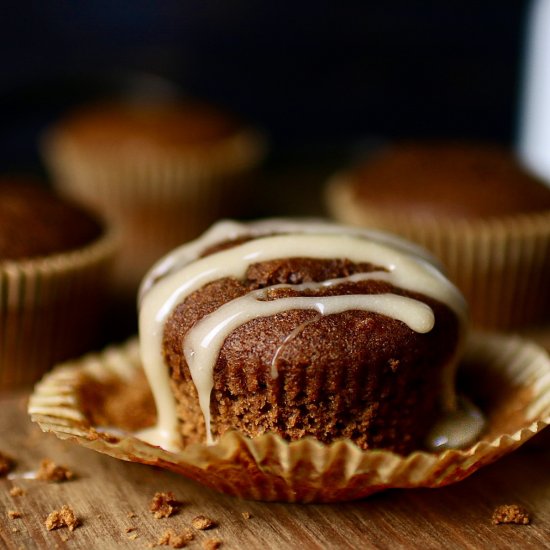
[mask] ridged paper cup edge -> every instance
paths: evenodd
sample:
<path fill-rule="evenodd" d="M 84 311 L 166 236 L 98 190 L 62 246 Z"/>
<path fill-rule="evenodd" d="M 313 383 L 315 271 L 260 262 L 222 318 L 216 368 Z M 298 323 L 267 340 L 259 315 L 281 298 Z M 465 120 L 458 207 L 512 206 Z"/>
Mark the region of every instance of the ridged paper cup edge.
<path fill-rule="evenodd" d="M 514 450 L 550 423 L 550 358 L 538 346 L 520 339 L 483 334 L 474 337 L 468 347 L 468 355 L 507 379 L 510 384 L 532 391 L 530 404 L 519 429 L 501 433 L 489 441 L 481 440 L 464 450 L 450 450 L 439 453 L 417 451 L 405 457 L 383 450 L 362 451 L 349 441 L 339 441 L 328 445 L 308 438 L 290 443 L 273 434 L 267 434 L 251 439 L 234 432 L 226 433 L 215 446 L 195 444 L 178 453 L 172 453 L 114 429 L 91 426 L 80 408 L 77 389 L 84 376 L 129 379 L 140 367 L 136 341 L 58 368 L 37 385 L 28 405 L 31 418 L 45 431 L 50 431 L 65 439 L 69 438 L 95 450 L 125 460 L 155 465 L 178 472 L 220 491 L 245 498 L 272 501 L 330 502 L 357 499 L 387 488 L 440 487 L 463 479 L 481 467 Z"/>

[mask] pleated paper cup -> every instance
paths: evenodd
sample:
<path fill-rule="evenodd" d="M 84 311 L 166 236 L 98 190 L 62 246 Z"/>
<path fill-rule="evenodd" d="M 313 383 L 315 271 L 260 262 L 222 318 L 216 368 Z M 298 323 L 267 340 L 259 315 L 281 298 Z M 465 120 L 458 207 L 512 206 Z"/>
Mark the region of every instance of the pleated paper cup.
<path fill-rule="evenodd" d="M 332 216 L 340 222 L 358 226 L 377 228 L 398 234 L 423 246 L 436 255 L 445 268 L 448 276 L 461 290 L 470 306 L 472 323 L 479 328 L 495 330 L 510 330 L 550 322 L 550 211 L 482 220 L 420 219 L 415 215 L 400 211 L 393 211 L 356 201 L 352 186 L 345 176 L 337 176 L 327 186 L 326 203 Z"/>
<path fill-rule="evenodd" d="M 77 250 L 36 259 L 12 261 L 0 261 L 0 391 L 33 385 L 56 362 L 80 355 L 97 342 L 100 318 L 108 287 L 117 240 L 113 233 L 108 233 L 94 242 Z"/>
<path fill-rule="evenodd" d="M 363 451 L 347 440 L 324 444 L 310 438 L 288 443 L 276 434 L 265 434 L 256 438 L 248 438 L 236 432 L 227 432 L 215 445 L 193 444 L 176 453 L 149 444 L 137 438 L 117 413 L 105 414 L 105 400 L 94 400 L 93 395 L 109 394 L 120 403 L 126 399 L 123 392 L 144 383 L 137 341 L 58 367 L 37 385 L 28 405 L 31 418 L 45 431 L 123 460 L 153 465 L 172 470 L 219 491 L 249 499 L 296 502 L 334 502 L 361 498 L 382 490 L 392 488 L 441 487 L 464 479 L 483 466 L 514 450 L 550 423 L 550 359 L 547 353 L 536 345 L 517 338 L 479 334 L 471 338 L 459 372 L 464 393 L 481 408 L 487 420 L 486 428 L 480 439 L 466 449 L 432 453 L 420 450 L 405 456 L 382 450 Z M 102 424 L 93 421 L 101 417 Z M 149 424 L 155 420 L 149 415 Z"/>
<path fill-rule="evenodd" d="M 243 129 L 214 143 L 199 147 L 156 146 L 128 138 L 116 148 L 94 147 L 75 138 L 61 127 L 48 132 L 43 141 L 43 155 L 53 177 L 53 184 L 61 194 L 98 211 L 119 229 L 123 246 L 116 268 L 116 277 L 120 287 L 134 294 L 142 277 L 152 264 L 170 250 L 197 236 L 220 217 L 237 215 L 241 213 L 248 179 L 252 170 L 262 161 L 265 151 L 265 140 L 260 133 L 252 129 Z"/>

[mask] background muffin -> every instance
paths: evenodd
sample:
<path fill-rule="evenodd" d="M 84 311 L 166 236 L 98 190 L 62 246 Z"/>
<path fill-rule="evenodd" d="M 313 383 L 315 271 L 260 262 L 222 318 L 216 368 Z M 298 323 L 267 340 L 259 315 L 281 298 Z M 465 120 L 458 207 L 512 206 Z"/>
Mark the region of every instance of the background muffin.
<path fill-rule="evenodd" d="M 144 284 L 140 320 L 142 358 L 157 403 L 160 425 L 179 419 L 179 431 L 185 444 L 216 438 L 232 428 L 251 437 L 272 431 L 292 441 L 309 435 L 325 443 L 346 437 L 362 448 L 384 448 L 403 453 L 423 446 L 428 430 L 439 415 L 453 407 L 453 373 L 463 325 L 463 302 L 457 290 L 412 250 L 381 235 L 371 235 L 328 224 L 265 222 L 247 225 L 218 224 L 211 232 L 157 264 L 168 270 L 154 269 Z M 172 420 L 166 418 L 168 371 L 175 400 Z M 416 323 L 428 316 L 433 324 L 420 329 Z"/>
<path fill-rule="evenodd" d="M 327 208 L 336 219 L 350 224 L 380 228 L 398 233 L 427 247 L 441 259 L 450 277 L 464 293 L 469 303 L 474 324 L 483 328 L 510 329 L 544 322 L 550 319 L 550 190 L 522 169 L 510 151 L 496 146 L 460 143 L 405 143 L 382 150 L 364 163 L 334 177 L 329 183 L 326 195 Z"/>
<path fill-rule="evenodd" d="M 218 217 L 237 213 L 242 207 L 242 191 L 244 176 L 262 159 L 264 147 L 261 136 L 233 116 L 211 106 L 191 101 L 163 103 L 105 103 L 82 108 L 67 116 L 45 135 L 43 150 L 55 184 L 61 193 L 98 210 L 120 230 L 123 246 L 116 273 L 119 287 L 129 295 L 133 295 L 142 276 L 151 264 L 170 249 L 196 236 Z"/>
<path fill-rule="evenodd" d="M 96 219 L 83 209 L 57 197 L 45 188 L 17 180 L 0 181 L 0 390 L 32 383 L 56 362 L 87 351 L 97 342 L 100 317 L 108 284 L 110 268 L 115 248 L 113 239 Z"/>

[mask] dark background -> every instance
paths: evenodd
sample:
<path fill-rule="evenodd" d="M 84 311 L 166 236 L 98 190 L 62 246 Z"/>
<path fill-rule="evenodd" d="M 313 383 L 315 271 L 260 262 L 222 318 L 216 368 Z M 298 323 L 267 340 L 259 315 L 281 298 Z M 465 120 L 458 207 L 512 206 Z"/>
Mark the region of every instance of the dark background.
<path fill-rule="evenodd" d="M 0 37 L 0 170 L 40 170 L 36 142 L 43 128 L 71 105 L 102 95 L 148 91 L 160 94 L 170 88 L 163 78 L 189 93 L 224 105 L 265 128 L 271 136 L 273 157 L 293 151 L 356 142 L 373 136 L 392 139 L 410 137 L 461 137 L 512 142 L 515 134 L 526 2 L 501 0 L 424 2 L 403 0 L 332 2 L 264 2 L 256 0 L 213 1 L 167 0 L 161 1 L 124 0 L 4 2 L 0 8 L 2 23 Z"/>

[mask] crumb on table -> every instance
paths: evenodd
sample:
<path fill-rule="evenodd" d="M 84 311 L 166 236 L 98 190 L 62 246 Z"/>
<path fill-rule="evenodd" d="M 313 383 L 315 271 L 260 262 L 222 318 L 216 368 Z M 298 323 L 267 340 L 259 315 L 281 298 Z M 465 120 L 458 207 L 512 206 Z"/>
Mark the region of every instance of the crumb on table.
<path fill-rule="evenodd" d="M 158 539 L 157 544 L 159 546 L 165 545 L 166 546 L 170 546 L 173 548 L 183 548 L 192 541 L 194 540 L 194 535 L 190 528 L 184 528 L 180 533 L 176 533 L 172 530 L 168 530 Z"/>
<path fill-rule="evenodd" d="M 526 525 L 530 523 L 531 519 L 527 510 L 515 504 L 510 505 L 503 505 L 499 506 L 494 510 L 492 518 L 492 523 L 496 525 L 501 524 L 511 524 Z"/>
<path fill-rule="evenodd" d="M 150 504 L 150 510 L 156 519 L 166 518 L 178 512 L 182 503 L 177 500 L 173 492 L 156 492 Z"/>
<path fill-rule="evenodd" d="M 249 519 L 253 516 L 252 515 L 249 511 L 245 511 L 241 513 L 243 518 L 248 520 Z"/>
<path fill-rule="evenodd" d="M 191 522 L 194 528 L 200 530 L 205 530 L 213 528 L 217 526 L 217 523 L 213 520 L 203 515 L 199 515 L 194 517 Z"/>
<path fill-rule="evenodd" d="M 22 517 L 22 513 L 18 511 L 14 510 L 8 510 L 7 514 L 10 519 L 18 519 Z"/>
<path fill-rule="evenodd" d="M 60 510 L 55 510 L 49 514 L 45 521 L 45 525 L 48 531 L 64 527 L 68 527 L 69 531 L 73 531 L 80 523 L 79 519 L 75 515 L 72 509 L 64 504 Z"/>
<path fill-rule="evenodd" d="M 222 539 L 216 538 L 209 538 L 211 539 L 207 539 L 202 542 L 202 548 L 205 550 L 217 550 L 223 543 Z"/>
<path fill-rule="evenodd" d="M 25 494 L 25 490 L 18 486 L 14 486 L 10 488 L 9 492 L 10 496 L 15 497 L 22 496 Z"/>
<path fill-rule="evenodd" d="M 72 471 L 66 467 L 55 464 L 52 460 L 46 458 L 41 461 L 39 469 L 36 475 L 36 479 L 44 481 L 55 482 L 61 482 L 73 479 L 74 475 Z"/>
<path fill-rule="evenodd" d="M 4 454 L 0 452 L 0 477 L 4 477 L 5 476 L 12 470 L 14 466 L 14 462 L 11 458 Z"/>

